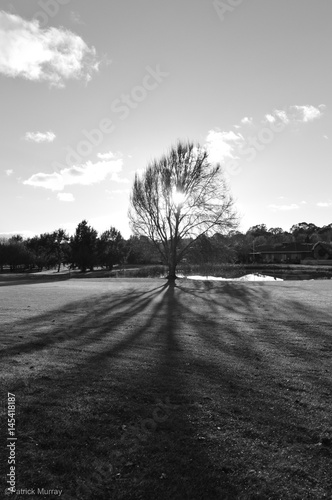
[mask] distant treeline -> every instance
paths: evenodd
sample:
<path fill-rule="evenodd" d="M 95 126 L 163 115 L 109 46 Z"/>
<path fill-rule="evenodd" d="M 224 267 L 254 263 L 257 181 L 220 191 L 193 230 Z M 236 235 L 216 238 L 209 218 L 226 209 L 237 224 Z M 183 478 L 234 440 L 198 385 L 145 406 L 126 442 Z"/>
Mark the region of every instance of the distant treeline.
<path fill-rule="evenodd" d="M 9 239 L 0 241 L 0 267 L 2 271 L 9 267 L 11 271 L 56 268 L 60 271 L 62 264 L 85 271 L 99 267 L 110 269 L 117 264 L 151 264 L 162 263 L 158 248 L 145 236 L 132 236 L 126 240 L 116 228 L 112 227 L 99 235 L 96 230 L 84 220 L 77 226 L 74 236 L 69 236 L 63 229 L 26 239 L 19 235 L 14 236 Z M 208 262 L 223 263 L 246 263 L 252 249 L 264 245 L 273 246 L 284 243 L 315 243 L 319 241 L 332 242 L 332 223 L 326 226 L 319 227 L 311 223 L 303 222 L 292 226 L 289 232 L 277 227 L 268 229 L 265 224 L 253 226 L 245 233 L 237 231 L 232 231 L 225 235 L 218 233 L 209 238 L 203 235 L 198 238 L 186 257 L 186 263 L 199 264 Z M 183 240 L 180 245 L 187 245 L 188 241 Z"/>

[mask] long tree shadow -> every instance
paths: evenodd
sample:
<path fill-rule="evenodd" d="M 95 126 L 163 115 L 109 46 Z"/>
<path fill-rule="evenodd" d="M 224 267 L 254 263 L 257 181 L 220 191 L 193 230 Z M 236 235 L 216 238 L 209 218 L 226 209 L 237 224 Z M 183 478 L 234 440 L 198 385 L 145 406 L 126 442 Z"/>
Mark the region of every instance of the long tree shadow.
<path fill-rule="evenodd" d="M 156 287 L 152 284 L 144 293 L 129 284 L 126 290 L 70 303 L 58 310 L 45 313 L 14 325 L 11 345 L 6 345 L 1 354 L 2 366 L 8 367 L 14 361 L 26 360 L 35 367 L 29 372 L 23 363 L 17 366 L 11 388 L 17 389 L 21 402 L 22 460 L 32 460 L 34 467 L 22 477 L 31 485 L 40 484 L 41 476 L 36 473 L 38 457 L 30 450 L 36 441 L 42 449 L 44 466 L 42 479 L 49 484 L 57 478 L 67 488 L 67 498 L 147 498 L 237 498 L 244 489 L 243 472 L 261 464 L 256 456 L 257 445 L 253 445 L 259 434 L 270 448 L 283 434 L 285 446 L 291 442 L 295 429 L 302 426 L 301 437 L 306 446 L 311 446 L 318 437 L 306 424 L 305 407 L 293 407 L 288 397 L 288 390 L 308 390 L 309 381 L 315 388 L 317 401 L 321 401 L 323 390 L 330 390 L 331 377 L 322 370 L 316 376 L 308 372 L 319 358 L 319 347 L 325 346 L 330 338 L 326 327 L 312 333 L 308 327 L 303 334 L 296 323 L 287 322 L 283 333 L 280 321 L 275 329 L 268 323 L 269 313 L 259 316 L 259 307 L 273 299 L 267 287 L 242 285 L 209 286 L 198 284 L 166 284 Z M 303 311 L 299 302 L 288 305 L 303 316 L 303 325 L 315 309 Z M 238 433 L 248 447 L 240 451 L 228 438 Z M 294 355 L 302 362 L 301 369 L 292 367 L 288 357 Z M 16 339 L 22 330 L 28 331 L 33 340 Z M 319 346 L 310 356 L 305 342 Z M 310 448 L 309 459 L 317 461 L 317 455 Z M 279 362 L 284 363 L 284 375 L 277 370 Z M 68 467 L 73 469 L 69 479 L 65 474 Z M 287 429 L 282 428 L 286 419 L 291 422 Z M 33 414 L 28 408 L 37 408 L 39 413 Z M 322 417 L 316 417 L 315 424 L 322 423 Z M 271 481 L 264 492 L 269 496 Z M 321 319 L 323 327 L 328 320 L 327 316 Z M 281 474 L 278 480 L 281 484 L 286 476 Z M 94 481 L 88 479 L 94 469 Z M 50 319 L 55 317 L 57 322 L 50 324 Z"/>
<path fill-rule="evenodd" d="M 203 462 L 209 471 L 208 458 L 202 450 L 195 452 L 194 430 L 187 418 L 187 403 L 193 399 L 186 394 L 183 378 L 179 369 L 181 365 L 181 351 L 178 340 L 180 333 L 177 329 L 178 317 L 181 313 L 178 300 L 175 296 L 174 285 L 164 285 L 142 294 L 134 291 L 112 298 L 106 295 L 93 302 L 82 303 L 78 315 L 76 302 L 56 312 L 58 324 L 64 318 L 67 330 L 72 330 L 69 334 L 61 335 L 61 326 L 55 325 L 48 331 L 44 329 L 44 322 L 55 316 L 55 310 L 14 326 L 17 331 L 23 328 L 36 333 L 39 340 L 23 342 L 19 345 L 8 346 L 2 353 L 4 359 L 12 354 L 29 357 L 31 363 L 41 351 L 45 364 L 31 379 L 26 396 L 29 408 L 40 396 L 41 386 L 48 389 L 45 396 L 55 402 L 51 408 L 45 405 L 37 419 L 44 421 L 51 420 L 55 426 L 60 425 L 71 438 L 78 438 L 82 415 L 77 422 L 54 422 L 54 415 L 58 413 L 56 407 L 59 400 L 66 409 L 73 400 L 84 399 L 84 414 L 89 415 L 92 422 L 90 403 L 86 395 L 98 385 L 100 391 L 100 379 L 106 381 L 103 389 L 106 399 L 91 402 L 94 408 L 98 406 L 100 413 L 108 417 L 110 412 L 118 426 L 133 425 L 133 411 L 137 412 L 136 426 L 153 415 L 160 403 L 166 412 L 167 422 L 162 415 L 157 431 L 146 444 L 143 440 L 134 451 L 140 457 L 144 483 L 141 488 L 144 498 L 149 498 L 149 491 L 155 490 L 153 474 L 159 474 L 158 470 L 153 471 L 144 451 L 154 447 L 160 433 L 164 433 L 161 441 L 169 442 L 169 434 L 172 430 L 172 418 L 168 419 L 169 412 L 180 415 L 181 427 L 188 443 L 192 438 L 192 456 L 199 456 L 198 462 L 189 465 L 193 469 Z M 169 454 L 163 453 L 163 468 L 165 476 L 172 476 L 176 457 L 179 465 L 182 450 L 177 438 Z M 120 453 L 122 458 L 128 454 L 126 437 L 123 433 L 111 434 L 114 424 L 108 426 L 110 434 L 107 440 L 107 461 L 116 462 L 116 458 L 109 454 L 109 441 L 120 439 Z M 203 475 L 199 480 L 199 485 L 188 487 L 188 494 L 199 486 L 199 498 L 211 498 L 217 485 L 211 484 L 206 488 Z M 185 498 L 186 485 L 174 484 L 171 489 L 176 498 Z M 44 441 L 44 452 L 51 457 L 54 453 L 55 440 L 51 439 L 47 446 Z M 29 437 L 35 439 L 39 426 L 34 421 L 34 429 L 29 429 Z M 65 350 L 76 350 L 75 359 L 71 355 L 64 361 Z M 110 402 L 112 398 L 116 399 L 118 408 L 110 410 Z M 72 323 L 67 317 L 76 310 Z M 97 498 L 92 488 L 90 498 Z M 120 495 L 115 484 L 114 495 Z M 25 425 L 31 427 L 30 421 L 26 418 Z M 147 356 L 149 360 L 149 367 L 145 367 Z M 32 473 L 29 481 L 36 481 Z M 168 459 L 173 464 L 169 471 Z M 90 455 L 97 454 L 95 450 L 91 450 Z M 170 490 L 164 496 L 169 498 Z M 75 391 L 70 388 L 74 383 Z"/>
<path fill-rule="evenodd" d="M 48 283 L 66 281 L 70 279 L 70 273 L 66 274 L 61 274 L 35 276 L 31 275 L 32 276 L 12 276 L 6 277 L 0 275 L 0 287 L 16 286 L 37 284 L 44 283 Z"/>
<path fill-rule="evenodd" d="M 120 327 L 122 323 L 138 314 L 143 314 L 145 309 L 150 306 L 153 300 L 167 285 L 163 285 L 142 293 L 135 290 L 130 290 L 124 293 L 120 293 L 116 299 L 112 297 L 111 302 L 109 293 L 104 294 L 95 299 L 88 298 L 82 301 L 71 302 L 60 310 L 49 310 L 42 314 L 17 322 L 7 328 L 11 331 L 28 331 L 27 340 L 24 340 L 25 336 L 20 336 L 23 340 L 18 340 L 13 344 L 10 335 L 5 336 L 5 328 L 1 331 L 0 342 L 7 345 L 1 349 L 1 356 L 18 353 L 31 353 L 54 346 L 59 347 L 69 347 L 68 342 L 77 348 L 82 345 L 85 347 L 89 344 L 94 343 L 108 330 L 111 325 Z"/>

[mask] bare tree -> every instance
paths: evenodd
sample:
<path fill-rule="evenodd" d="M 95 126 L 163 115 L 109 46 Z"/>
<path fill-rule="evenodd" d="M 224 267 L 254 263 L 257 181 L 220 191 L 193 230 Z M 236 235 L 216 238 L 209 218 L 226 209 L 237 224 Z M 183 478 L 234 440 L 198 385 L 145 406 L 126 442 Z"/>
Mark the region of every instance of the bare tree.
<path fill-rule="evenodd" d="M 203 234 L 210 235 L 216 232 L 223 232 L 234 229 L 239 224 L 234 207 L 234 203 L 219 164 L 213 165 L 209 162 L 207 150 L 192 143 L 179 142 L 176 146 L 171 148 L 168 154 L 150 163 L 141 178 L 136 174 L 131 196 L 131 207 L 129 211 L 129 217 L 132 229 L 135 234 L 146 235 L 156 245 L 169 269 L 168 280 L 176 280 L 176 268 L 197 238 Z"/>

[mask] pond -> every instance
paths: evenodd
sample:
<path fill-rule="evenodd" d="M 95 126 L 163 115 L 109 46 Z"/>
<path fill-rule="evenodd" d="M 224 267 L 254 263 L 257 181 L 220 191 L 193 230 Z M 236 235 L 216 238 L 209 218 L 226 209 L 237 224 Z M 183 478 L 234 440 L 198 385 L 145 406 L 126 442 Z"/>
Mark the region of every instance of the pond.
<path fill-rule="evenodd" d="M 256 267 L 252 266 L 245 266 L 246 273 L 258 273 L 264 275 L 271 276 L 275 278 L 280 278 L 284 280 L 309 280 L 328 279 L 332 279 L 332 266 L 330 267 L 325 266 L 321 268 L 317 267 L 307 266 L 298 266 L 300 267 L 292 266 L 279 267 L 259 266 Z"/>

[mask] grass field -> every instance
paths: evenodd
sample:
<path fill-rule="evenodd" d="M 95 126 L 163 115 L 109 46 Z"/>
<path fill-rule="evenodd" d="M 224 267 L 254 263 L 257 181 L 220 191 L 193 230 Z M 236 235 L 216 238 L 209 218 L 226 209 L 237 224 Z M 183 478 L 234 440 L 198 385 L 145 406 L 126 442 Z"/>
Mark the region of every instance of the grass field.
<path fill-rule="evenodd" d="M 7 391 L 16 395 L 16 488 L 62 490 L 61 499 L 105 500 L 118 499 L 332 499 L 332 410 L 331 399 L 332 377 L 332 281 L 252 282 L 207 282 L 179 280 L 174 288 L 160 279 L 90 279 L 53 282 L 0 281 L 1 413 L 2 456 L 1 461 L 1 498 L 5 498 L 7 463 Z M 29 498 L 57 498 L 53 495 L 29 495 Z"/>

